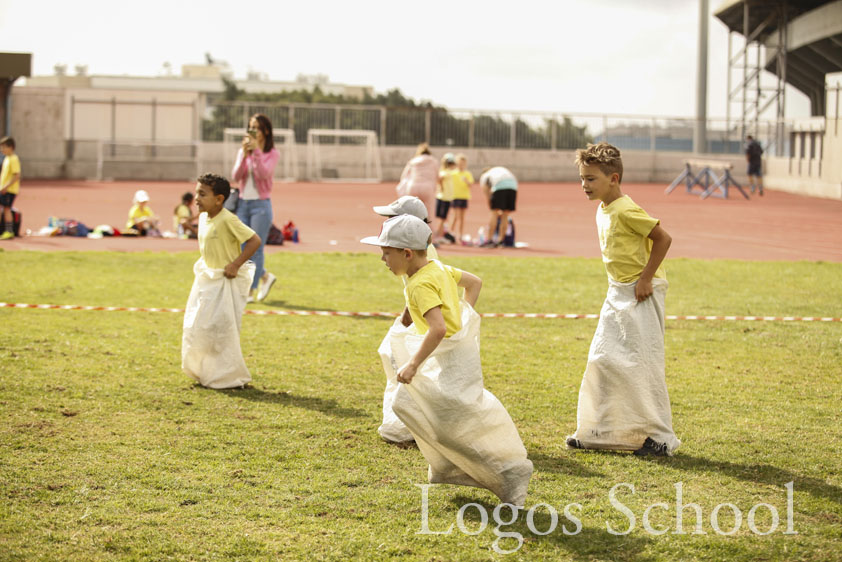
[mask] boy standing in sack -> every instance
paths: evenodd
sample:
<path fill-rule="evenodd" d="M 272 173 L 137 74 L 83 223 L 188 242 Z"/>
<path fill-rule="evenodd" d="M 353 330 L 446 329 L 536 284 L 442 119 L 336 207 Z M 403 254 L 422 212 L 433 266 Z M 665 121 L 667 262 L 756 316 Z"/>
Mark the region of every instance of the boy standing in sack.
<path fill-rule="evenodd" d="M 472 274 L 427 259 L 427 250 L 433 233 L 423 220 L 411 215 L 401 215 L 389 219 L 383 224 L 380 235 L 366 238 L 361 242 L 381 247 L 383 261 L 393 274 L 408 277 L 404 295 L 412 324 L 397 318 L 379 351 L 388 376 L 393 375 L 401 385 L 394 396 L 393 411 L 410 431 L 429 465 L 428 478 L 430 483 L 447 483 L 487 488 L 506 503 L 520 507 L 524 504 L 533 467 L 509 414 L 496 397 L 484 388 L 479 351 L 479 316 L 473 309 L 482 285 L 481 280 Z M 465 288 L 465 298 L 460 302 L 457 287 Z"/>
<path fill-rule="evenodd" d="M 633 450 L 635 455 L 671 455 L 680 444 L 673 431 L 670 404 L 665 379 L 664 350 L 664 302 L 668 284 L 661 264 L 671 244 L 671 237 L 660 225 L 659 220 L 651 217 L 620 190 L 623 168 L 620 151 L 608 143 L 602 142 L 577 151 L 575 161 L 579 169 L 583 189 L 588 199 L 600 201 L 596 217 L 600 247 L 609 282 L 608 292 L 590 348 L 587 365 L 579 392 L 576 433 L 566 439 L 568 447 L 579 449 Z"/>
<path fill-rule="evenodd" d="M 222 206 L 230 193 L 229 181 L 215 174 L 205 174 L 198 178 L 196 189 L 196 203 L 199 211 L 198 240 L 201 256 L 194 266 L 195 278 L 185 311 L 182 347 L 182 367 L 185 373 L 207 388 L 221 389 L 245 386 L 252 379 L 243 359 L 239 341 L 242 316 L 255 270 L 254 263 L 248 260 L 261 245 L 261 240 L 252 229 L 245 225 L 232 213 Z"/>

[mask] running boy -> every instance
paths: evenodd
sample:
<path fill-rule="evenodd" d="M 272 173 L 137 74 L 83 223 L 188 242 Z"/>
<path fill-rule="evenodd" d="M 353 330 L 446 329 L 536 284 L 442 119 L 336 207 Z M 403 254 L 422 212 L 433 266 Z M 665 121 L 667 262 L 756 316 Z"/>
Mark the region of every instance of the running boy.
<path fill-rule="evenodd" d="M 383 400 L 383 420 L 378 429 L 379 435 L 389 443 L 401 445 L 414 441 L 412 434 L 394 413 L 392 406 L 397 392 L 400 386 L 392 370 L 387 370 L 387 380 Z M 373 207 L 374 212 L 385 217 L 392 217 L 405 214 L 414 216 L 422 220 L 429 225 L 427 208 L 423 201 L 417 197 L 409 195 L 403 195 L 389 205 Z M 408 308 L 405 307 L 401 316 L 402 322 L 405 326 L 411 325 L 412 321 Z M 437 251 L 431 243 L 427 248 L 427 258 L 431 260 L 438 259 Z M 408 279 L 405 274 L 401 278 L 405 288 Z M 388 346 L 388 336 L 383 340 L 383 345 Z M 384 368 L 389 366 L 384 364 Z"/>
<path fill-rule="evenodd" d="M 393 274 L 408 276 L 405 295 L 412 322 L 410 327 L 397 318 L 380 350 L 387 376 L 393 373 L 400 384 L 393 406 L 398 417 L 409 429 L 429 464 L 429 482 L 448 483 L 488 488 L 504 502 L 523 507 L 533 467 L 512 420 L 498 399 L 483 387 L 479 348 L 479 317 L 473 308 L 483 283 L 477 276 L 427 259 L 426 251 L 432 234 L 426 223 L 414 216 L 402 215 L 388 219 L 383 225 L 380 235 L 366 238 L 361 242 L 381 247 L 382 259 Z M 457 285 L 465 288 L 465 299 L 459 302 Z"/>
<path fill-rule="evenodd" d="M 576 433 L 565 440 L 569 447 L 579 449 L 633 450 L 635 455 L 671 455 L 680 444 L 673 431 L 670 404 L 665 379 L 664 352 L 664 302 L 668 284 L 661 264 L 671 244 L 671 238 L 658 222 L 620 191 L 623 169 L 620 151 L 608 143 L 602 142 L 577 151 L 575 161 L 579 169 L 583 189 L 588 199 L 601 201 L 596 216 L 599 241 L 609 283 L 608 292 L 591 345 L 587 365 L 579 392 Z"/>
<path fill-rule="evenodd" d="M 0 236 L 0 240 L 14 239 L 14 224 L 12 210 L 13 203 L 20 189 L 21 166 L 19 158 L 15 152 L 16 145 L 13 137 L 2 137 L 0 141 L 0 151 L 5 156 L 0 171 L 0 208 L 2 208 L 5 230 Z"/>
<path fill-rule="evenodd" d="M 254 231 L 244 224 L 232 213 L 222 206 L 230 193 L 230 184 L 225 178 L 212 174 L 199 176 L 196 188 L 196 202 L 199 213 L 198 241 L 201 256 L 194 266 L 195 278 L 185 311 L 182 347 L 182 367 L 185 373 L 204 386 L 217 389 L 241 387 L 250 382 L 251 377 L 243 359 L 239 341 L 241 320 L 255 269 L 253 262 L 247 261 L 260 246 L 261 241 Z"/>

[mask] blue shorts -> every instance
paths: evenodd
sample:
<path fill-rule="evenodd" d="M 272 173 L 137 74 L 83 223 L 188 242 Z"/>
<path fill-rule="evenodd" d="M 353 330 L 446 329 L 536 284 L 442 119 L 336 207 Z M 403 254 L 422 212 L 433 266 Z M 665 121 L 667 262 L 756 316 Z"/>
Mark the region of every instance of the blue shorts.
<path fill-rule="evenodd" d="M 466 199 L 454 199 L 452 202 L 452 207 L 455 208 L 467 209 L 468 207 L 468 200 Z"/>
<path fill-rule="evenodd" d="M 0 194 L 0 207 L 11 208 L 13 205 L 14 200 L 17 194 L 15 193 L 10 193 L 7 191 L 6 193 Z"/>

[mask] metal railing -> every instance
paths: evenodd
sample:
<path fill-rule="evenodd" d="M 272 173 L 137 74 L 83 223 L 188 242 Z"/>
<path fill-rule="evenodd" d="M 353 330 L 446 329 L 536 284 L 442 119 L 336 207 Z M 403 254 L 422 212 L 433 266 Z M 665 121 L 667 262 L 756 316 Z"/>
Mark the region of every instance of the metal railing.
<path fill-rule="evenodd" d="M 255 113 L 263 113 L 269 117 L 274 127 L 294 130 L 296 142 L 305 143 L 309 129 L 374 130 L 382 146 L 407 146 L 427 142 L 432 146 L 545 150 L 562 150 L 583 147 L 586 143 L 604 140 L 624 150 L 693 152 L 694 130 L 700 124 L 694 118 L 598 114 L 574 114 L 520 111 L 488 111 L 415 107 L 388 107 L 384 106 L 246 102 L 237 101 L 209 104 L 202 121 L 202 141 L 222 141 L 225 128 L 246 127 L 249 117 Z M 708 119 L 705 124 L 707 129 L 707 145 L 702 153 L 738 154 L 744 151 L 745 134 L 753 134 L 761 143 L 768 155 L 784 155 L 789 153 L 791 124 L 784 122 L 760 122 L 756 131 L 743 131 L 739 123 L 722 119 Z"/>

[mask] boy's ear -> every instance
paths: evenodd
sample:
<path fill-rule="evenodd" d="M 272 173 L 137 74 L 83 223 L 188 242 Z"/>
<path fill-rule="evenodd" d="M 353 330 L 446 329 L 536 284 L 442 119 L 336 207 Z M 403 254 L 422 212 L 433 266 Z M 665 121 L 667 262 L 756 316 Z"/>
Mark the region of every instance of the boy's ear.
<path fill-rule="evenodd" d="M 611 174 L 610 178 L 610 182 L 613 183 L 619 184 L 620 182 L 620 177 L 619 173 L 615 172 Z"/>

